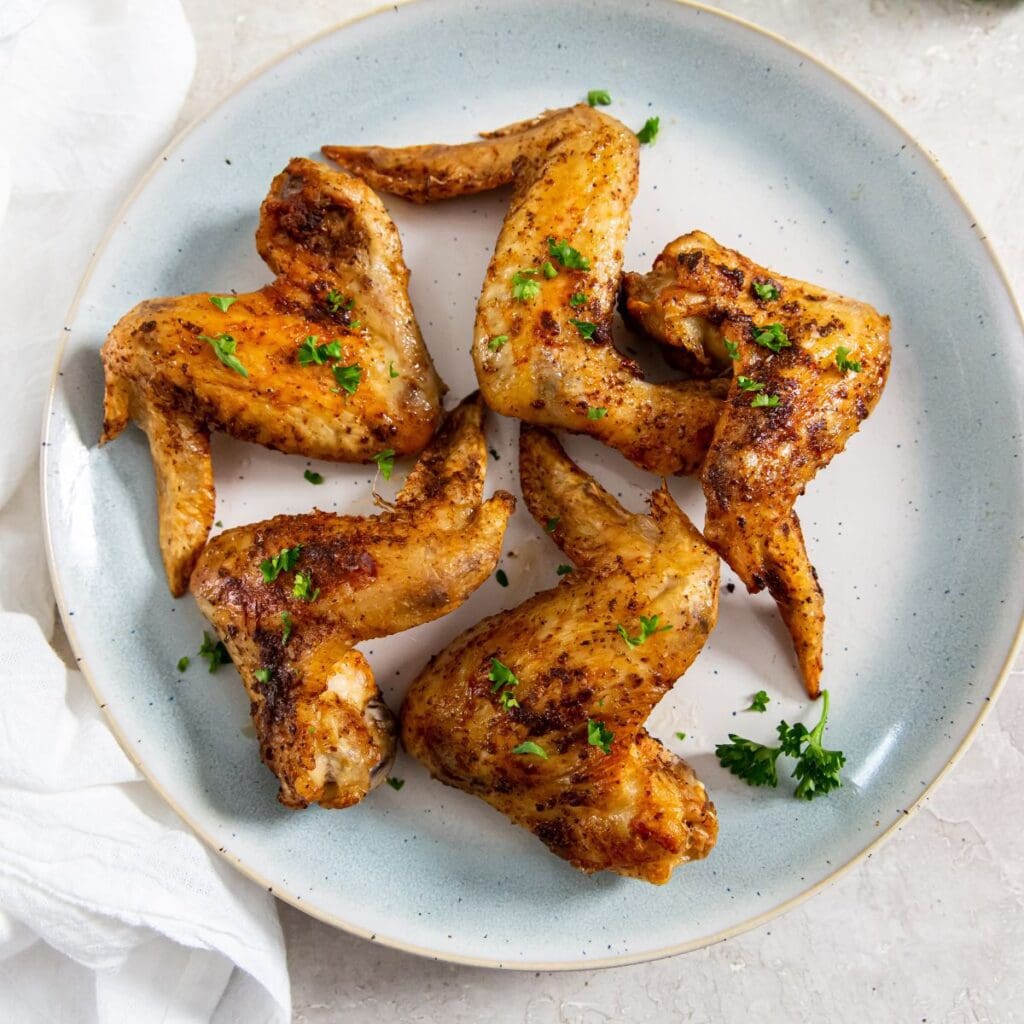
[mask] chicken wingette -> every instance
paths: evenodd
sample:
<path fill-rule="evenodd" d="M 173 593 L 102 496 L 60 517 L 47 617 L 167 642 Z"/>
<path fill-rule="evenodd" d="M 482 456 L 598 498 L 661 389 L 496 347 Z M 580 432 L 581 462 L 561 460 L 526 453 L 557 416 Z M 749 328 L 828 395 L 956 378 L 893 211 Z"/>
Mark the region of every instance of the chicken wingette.
<path fill-rule="evenodd" d="M 524 426 L 520 444 L 521 489 L 531 513 L 576 565 L 559 585 L 510 610 L 482 620 L 433 658 L 409 689 L 401 713 L 403 743 L 439 780 L 478 796 L 534 834 L 556 854 L 587 873 L 606 870 L 656 883 L 665 883 L 679 863 L 707 856 L 718 834 L 714 807 L 691 769 L 646 732 L 644 724 L 651 711 L 699 653 L 717 618 L 719 559 L 663 487 L 652 494 L 650 515 L 630 514 L 572 462 L 549 432 Z"/>
<path fill-rule="evenodd" d="M 408 276 L 399 236 L 381 201 L 362 180 L 305 159 L 294 159 L 274 180 L 262 206 L 256 240 L 258 252 L 277 277 L 260 291 L 233 296 L 204 293 L 143 301 L 117 323 L 102 348 L 106 385 L 103 443 L 115 438 L 133 418 L 148 435 L 157 481 L 160 546 L 169 587 L 176 597 L 182 595 L 214 519 L 214 485 L 209 432 L 220 431 L 282 451 L 322 459 L 365 463 L 387 448 L 401 455 L 421 451 L 440 423 L 442 387 L 420 334 L 407 292 Z"/>
<path fill-rule="evenodd" d="M 641 329 L 682 354 L 684 364 L 695 375 L 731 374 L 729 393 L 700 474 L 707 502 L 704 534 L 753 593 L 768 587 L 791 634 L 807 693 L 816 698 L 821 686 L 825 599 L 810 561 L 793 504 L 809 482 L 842 449 L 879 400 L 890 368 L 889 318 L 862 302 L 774 272 L 715 242 L 703 232 L 692 232 L 667 245 L 648 274 L 625 274 L 624 311 Z"/>
<path fill-rule="evenodd" d="M 513 196 L 479 297 L 472 353 L 480 387 L 491 409 L 527 422 L 587 434 L 618 450 L 637 465 L 661 474 L 695 472 L 709 444 L 724 390 L 718 381 L 645 382 L 637 364 L 614 348 L 611 332 L 631 205 L 637 191 L 639 151 L 636 135 L 619 121 L 582 104 L 486 134 L 484 140 L 460 145 L 432 145 L 401 148 L 324 146 L 324 154 L 379 189 L 420 203 L 478 192 L 513 183 Z"/>
<path fill-rule="evenodd" d="M 410 474 L 391 511 L 372 518 L 315 513 L 283 517 L 226 531 L 213 539 L 202 554 L 191 579 L 191 590 L 237 666 L 251 701 L 251 713 L 263 760 L 280 781 L 279 800 L 292 808 L 315 802 L 338 809 L 357 803 L 384 778 L 395 753 L 395 727 L 365 657 L 353 647 L 360 641 L 390 635 L 443 616 L 457 607 L 494 571 L 514 499 L 500 490 L 488 502 L 482 499 L 486 460 L 482 402 L 475 396 L 453 411 Z"/>

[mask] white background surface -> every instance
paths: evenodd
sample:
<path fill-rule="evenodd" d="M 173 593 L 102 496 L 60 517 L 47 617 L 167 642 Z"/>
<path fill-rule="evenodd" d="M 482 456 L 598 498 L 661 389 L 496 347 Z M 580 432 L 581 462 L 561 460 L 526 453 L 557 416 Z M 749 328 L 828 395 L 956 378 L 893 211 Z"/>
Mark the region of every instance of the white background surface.
<path fill-rule="evenodd" d="M 1024 837 L 1021 777 L 1024 770 L 1024 707 L 1018 669 L 974 746 L 928 804 L 886 847 L 822 894 L 779 920 L 716 947 L 658 963 L 598 972 L 517 975 L 437 964 L 364 943 L 281 906 L 288 946 L 296 1022 L 405 1022 L 564 1024 L 658 1021 L 896 1021 L 962 1024 L 1024 1020 Z M 996 0 L 731 0 L 718 6 L 780 33 L 835 67 L 883 105 L 938 158 L 985 226 L 1019 296 L 1024 288 L 1024 5 Z M 320 0 L 184 0 L 198 43 L 197 73 L 181 124 L 201 114 L 251 70 L 309 36 L 377 4 Z M 343 125 L 344 111 L 324 113 L 325 139 L 332 124 Z"/>

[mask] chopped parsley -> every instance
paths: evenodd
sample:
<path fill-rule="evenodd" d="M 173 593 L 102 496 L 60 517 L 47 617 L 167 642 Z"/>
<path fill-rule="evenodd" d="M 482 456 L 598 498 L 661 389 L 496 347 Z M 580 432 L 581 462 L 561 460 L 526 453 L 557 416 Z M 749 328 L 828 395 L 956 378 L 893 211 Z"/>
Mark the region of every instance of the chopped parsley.
<path fill-rule="evenodd" d="M 317 598 L 320 592 L 320 588 L 312 589 L 312 574 L 308 570 L 304 572 L 300 571 L 295 573 L 292 592 L 292 596 L 300 600 L 311 602 Z"/>
<path fill-rule="evenodd" d="M 835 350 L 834 356 L 835 364 L 840 371 L 858 373 L 862 372 L 862 366 L 861 362 L 849 359 L 850 350 L 841 346 Z"/>
<path fill-rule="evenodd" d="M 229 664 L 231 660 L 226 648 L 222 642 L 215 640 L 204 630 L 203 639 L 198 654 L 202 657 L 207 659 L 210 673 L 214 673 L 221 665 Z"/>
<path fill-rule="evenodd" d="M 735 361 L 739 360 L 739 350 L 737 344 L 727 339 L 723 339 L 726 352 L 730 360 Z"/>
<path fill-rule="evenodd" d="M 509 340 L 509 335 L 505 334 L 492 337 L 488 343 L 488 348 L 493 352 L 499 351 Z"/>
<path fill-rule="evenodd" d="M 324 365 L 328 359 L 340 359 L 342 354 L 340 342 L 336 340 L 325 344 L 317 344 L 319 336 L 308 336 L 299 344 L 297 355 L 300 366 Z"/>
<path fill-rule="evenodd" d="M 597 329 L 597 325 L 589 322 L 579 320 L 571 317 L 569 321 L 576 328 L 581 336 L 587 340 L 592 340 L 593 336 Z"/>
<path fill-rule="evenodd" d="M 260 563 L 260 568 L 264 582 L 269 583 L 274 582 L 282 571 L 291 571 L 297 563 L 302 548 L 301 544 L 294 547 L 282 549 L 279 553 L 271 558 L 265 559 Z"/>
<path fill-rule="evenodd" d="M 687 734 L 684 732 L 678 732 L 678 730 L 675 734 L 675 738 L 680 741 L 685 741 Z"/>
<path fill-rule="evenodd" d="M 211 337 L 204 334 L 199 334 L 199 339 L 210 344 L 217 358 L 222 364 L 247 378 L 249 375 L 247 370 L 235 355 L 237 344 L 236 340 L 229 334 L 223 333 L 215 337 Z"/>
<path fill-rule="evenodd" d="M 190 658 L 187 656 L 182 656 L 177 663 L 177 672 L 183 672 L 187 670 L 190 664 Z"/>
<path fill-rule="evenodd" d="M 775 301 L 779 296 L 779 290 L 772 282 L 762 283 L 755 281 L 752 284 L 752 288 L 758 299 L 765 301 Z"/>
<path fill-rule="evenodd" d="M 281 611 L 280 616 L 283 625 L 282 636 L 282 645 L 286 645 L 291 637 L 293 629 L 293 621 L 289 611 Z"/>
<path fill-rule="evenodd" d="M 614 733 L 607 729 L 603 722 L 588 719 L 587 723 L 588 735 L 588 744 L 594 746 L 599 747 L 605 755 L 611 755 L 611 744 L 614 737 Z"/>
<path fill-rule="evenodd" d="M 238 301 L 236 297 L 230 296 L 215 296 L 211 295 L 209 298 L 211 303 L 222 312 L 227 312 L 231 305 Z"/>
<path fill-rule="evenodd" d="M 575 270 L 590 271 L 590 262 L 588 258 L 582 256 L 579 251 L 570 245 L 567 240 L 558 241 L 553 237 L 548 237 L 547 241 L 549 254 L 566 268 Z"/>
<path fill-rule="evenodd" d="M 780 323 L 776 322 L 764 327 L 752 327 L 755 343 L 777 353 L 783 348 L 791 346 L 791 341 Z"/>
<path fill-rule="evenodd" d="M 763 383 L 742 375 L 737 376 L 737 384 L 740 389 L 744 391 L 755 392 L 760 392 L 764 390 L 765 386 Z"/>
<path fill-rule="evenodd" d="M 760 393 L 755 395 L 751 403 L 751 407 L 756 408 L 772 408 L 777 407 L 780 403 L 780 399 L 778 395 L 772 394 L 766 394 Z"/>
<path fill-rule="evenodd" d="M 809 731 L 800 723 L 790 727 L 783 719 L 777 727 L 779 746 L 767 746 L 730 733 L 730 744 L 719 744 L 716 748 L 716 755 L 722 765 L 752 786 L 778 786 L 777 761 L 781 753 L 797 760 L 791 776 L 799 781 L 794 794 L 799 799 L 811 800 L 842 786 L 839 771 L 846 762 L 843 752 L 825 749 L 822 740 L 829 711 L 829 695 L 826 689 L 822 694 L 823 703 L 821 717 L 813 730 Z"/>
<path fill-rule="evenodd" d="M 667 631 L 674 628 L 670 625 L 659 626 L 660 615 L 655 615 L 651 617 L 640 616 L 640 632 L 635 636 L 631 636 L 623 625 L 617 625 L 617 631 L 629 648 L 634 649 L 639 646 L 656 633 Z"/>
<path fill-rule="evenodd" d="M 592 107 L 600 105 L 610 105 L 612 101 L 611 97 L 608 91 L 604 90 L 590 90 L 587 94 L 587 103 Z"/>
<path fill-rule="evenodd" d="M 399 377 L 401 375 L 394 368 L 393 361 L 389 361 L 388 368 L 389 378 L 394 379 Z"/>
<path fill-rule="evenodd" d="M 352 321 L 347 325 L 347 329 L 352 331 L 359 330 L 362 326 L 361 321 L 357 319 Z"/>
<path fill-rule="evenodd" d="M 344 391 L 351 396 L 358 389 L 361 379 L 361 367 L 359 363 L 343 366 L 334 365 L 331 369 L 340 391 Z"/>
<path fill-rule="evenodd" d="M 539 282 L 532 279 L 539 272 L 533 268 L 514 272 L 512 280 L 512 297 L 522 302 L 530 301 L 538 296 L 541 290 Z"/>
<path fill-rule="evenodd" d="M 373 456 L 372 459 L 377 465 L 379 471 L 385 480 L 390 480 L 394 465 L 395 451 L 389 448 Z"/>
<path fill-rule="evenodd" d="M 303 475 L 305 480 L 312 484 L 317 485 L 323 484 L 324 478 L 320 473 L 307 469 L 306 468 Z"/>
<path fill-rule="evenodd" d="M 557 276 L 557 270 L 551 262 L 546 260 L 542 263 L 541 270 L 545 279 L 551 279 Z"/>
<path fill-rule="evenodd" d="M 767 711 L 767 706 L 770 701 L 769 696 L 765 690 L 760 690 L 753 696 L 751 705 L 745 710 L 763 713 Z"/>
<path fill-rule="evenodd" d="M 518 701 L 513 694 L 511 690 L 505 689 L 499 693 L 499 700 L 501 705 L 504 710 L 509 710 L 520 706 Z"/>
<path fill-rule="evenodd" d="M 556 567 L 556 572 L 558 576 L 563 576 L 568 574 L 573 571 L 573 567 L 568 564 L 561 564 Z"/>
<path fill-rule="evenodd" d="M 641 144 L 650 144 L 654 142 L 659 134 L 660 126 L 660 117 L 656 117 L 648 118 L 642 128 L 636 132 L 636 136 Z"/>
<path fill-rule="evenodd" d="M 327 294 L 325 298 L 325 305 L 328 311 L 332 314 L 337 314 L 341 309 L 350 310 L 354 307 L 354 299 L 350 298 L 346 299 L 342 293 L 332 289 Z"/>
<path fill-rule="evenodd" d="M 548 519 L 544 528 L 546 532 L 553 533 L 557 527 L 560 520 L 560 517 L 555 516 Z"/>
<path fill-rule="evenodd" d="M 511 753 L 521 755 L 534 755 L 548 760 L 548 754 L 543 748 L 536 743 L 531 741 L 526 741 L 513 748 Z"/>
<path fill-rule="evenodd" d="M 608 410 L 603 407 L 588 407 L 587 412 L 587 416 L 588 420 L 598 420 L 604 418 L 607 414 Z"/>
<path fill-rule="evenodd" d="M 395 777 L 387 777 L 386 780 L 387 784 L 396 791 L 400 791 L 403 787 L 406 780 Z"/>
<path fill-rule="evenodd" d="M 519 680 L 508 666 L 505 665 L 496 658 L 492 658 L 488 678 L 492 685 L 492 692 L 496 691 L 505 686 L 515 687 L 519 684 Z"/>
<path fill-rule="evenodd" d="M 498 569 L 495 574 L 495 578 L 498 584 L 503 587 L 507 587 L 509 583 L 508 577 L 504 570 Z"/>
<path fill-rule="evenodd" d="M 265 684 L 270 681 L 271 674 L 271 670 L 267 668 L 260 668 L 254 671 L 254 678 L 260 683 Z"/>
<path fill-rule="evenodd" d="M 585 305 L 589 300 L 589 296 L 584 293 L 574 293 L 570 299 L 570 305 L 574 307 L 579 307 Z"/>

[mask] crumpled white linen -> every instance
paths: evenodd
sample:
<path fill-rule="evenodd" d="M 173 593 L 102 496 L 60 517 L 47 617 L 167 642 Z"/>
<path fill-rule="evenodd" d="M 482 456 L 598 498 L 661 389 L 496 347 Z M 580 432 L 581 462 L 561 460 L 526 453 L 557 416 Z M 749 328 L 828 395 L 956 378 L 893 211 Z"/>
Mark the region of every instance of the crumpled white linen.
<path fill-rule="evenodd" d="M 290 1018 L 290 992 L 282 937 L 272 897 L 212 855 L 144 780 L 117 744 L 68 652 L 54 651 L 54 603 L 44 557 L 38 479 L 39 435 L 46 392 L 66 310 L 85 267 L 123 196 L 169 137 L 195 69 L 194 40 L 177 0 L 0 0 L 0 357 L 8 375 L 0 419 L 0 1021 L 35 1022 L 277 1022 Z"/>

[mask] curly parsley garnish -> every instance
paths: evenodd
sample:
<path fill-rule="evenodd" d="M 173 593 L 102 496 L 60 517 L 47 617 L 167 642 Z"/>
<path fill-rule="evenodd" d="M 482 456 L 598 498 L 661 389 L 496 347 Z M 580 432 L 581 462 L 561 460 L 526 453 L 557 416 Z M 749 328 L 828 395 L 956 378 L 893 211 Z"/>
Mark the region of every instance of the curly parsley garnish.
<path fill-rule="evenodd" d="M 199 339 L 210 344 L 217 358 L 222 364 L 247 378 L 249 374 L 246 368 L 235 355 L 237 344 L 236 340 L 229 334 L 223 333 L 215 337 L 200 334 Z"/>
<path fill-rule="evenodd" d="M 636 136 L 641 144 L 650 144 L 654 142 L 659 134 L 660 126 L 660 117 L 656 117 L 648 118 L 642 128 L 636 132 Z"/>
<path fill-rule="evenodd" d="M 841 346 L 835 350 L 834 357 L 835 364 L 840 371 L 858 373 L 862 372 L 862 366 L 861 362 L 849 359 L 850 350 Z"/>
<path fill-rule="evenodd" d="M 547 237 L 549 255 L 568 269 L 590 271 L 590 262 L 588 258 L 582 256 L 580 252 L 569 244 L 567 240 L 558 241 L 553 237 Z"/>
<path fill-rule="evenodd" d="M 759 690 L 754 696 L 750 705 L 746 710 L 763 713 L 767 711 L 767 706 L 770 701 L 770 697 L 765 690 Z"/>
<path fill-rule="evenodd" d="M 776 322 L 763 327 L 752 326 L 753 340 L 759 345 L 777 354 L 783 348 L 791 346 L 791 341 L 780 323 Z"/>
<path fill-rule="evenodd" d="M 599 747 L 606 755 L 611 755 L 611 744 L 614 737 L 614 733 L 607 729 L 603 722 L 588 719 L 587 723 L 588 735 L 588 744 Z"/>
<path fill-rule="evenodd" d="M 526 741 L 513 748 L 511 753 L 521 755 L 534 755 L 547 760 L 549 756 L 543 748 L 533 741 Z"/>
<path fill-rule="evenodd" d="M 634 649 L 644 643 L 652 636 L 658 633 L 671 630 L 673 628 L 670 624 L 662 626 L 659 625 L 660 615 L 648 616 L 640 616 L 640 632 L 635 636 L 631 636 L 622 624 L 617 625 L 616 630 L 630 649 Z"/>
<path fill-rule="evenodd" d="M 294 547 L 282 549 L 279 553 L 271 558 L 265 559 L 259 563 L 264 582 L 269 583 L 276 581 L 281 572 L 291 571 L 296 565 L 302 549 L 301 544 Z"/>

